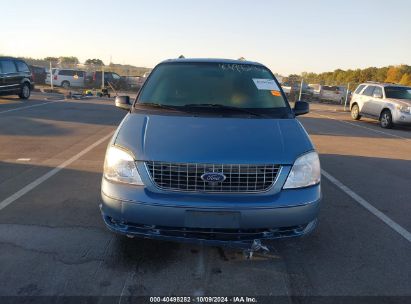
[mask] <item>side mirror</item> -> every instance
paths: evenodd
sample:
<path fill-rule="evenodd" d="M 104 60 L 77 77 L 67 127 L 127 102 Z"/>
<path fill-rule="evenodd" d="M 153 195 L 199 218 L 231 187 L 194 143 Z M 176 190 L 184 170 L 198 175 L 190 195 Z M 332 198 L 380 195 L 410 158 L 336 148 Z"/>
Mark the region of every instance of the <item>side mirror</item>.
<path fill-rule="evenodd" d="M 130 97 L 128 96 L 117 96 L 115 99 L 115 106 L 122 109 L 129 111 L 131 108 Z"/>
<path fill-rule="evenodd" d="M 309 104 L 307 102 L 303 101 L 298 101 L 296 102 L 295 103 L 293 111 L 296 116 L 307 114 L 309 111 Z"/>
<path fill-rule="evenodd" d="M 374 93 L 373 96 L 373 98 L 382 98 L 383 97 L 381 93 Z"/>

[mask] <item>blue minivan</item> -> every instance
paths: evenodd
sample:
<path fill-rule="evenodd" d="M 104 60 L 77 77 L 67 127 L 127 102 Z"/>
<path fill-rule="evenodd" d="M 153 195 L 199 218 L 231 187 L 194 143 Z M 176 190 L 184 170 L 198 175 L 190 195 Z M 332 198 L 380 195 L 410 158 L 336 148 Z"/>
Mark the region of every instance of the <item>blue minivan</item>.
<path fill-rule="evenodd" d="M 300 100 L 291 108 L 278 82 L 272 72 L 262 64 L 239 60 L 207 59 L 181 59 L 166 60 L 155 67 L 133 103 L 128 96 L 116 97 L 116 106 L 128 111 L 108 145 L 105 160 L 101 191 L 102 199 L 101 210 L 104 221 L 108 228 L 114 232 L 137 237 L 185 242 L 200 242 L 213 245 L 239 245 L 265 240 L 306 235 L 316 227 L 321 197 L 320 181 L 321 169 L 318 155 L 306 131 L 296 117 L 309 112 L 309 104 Z"/>

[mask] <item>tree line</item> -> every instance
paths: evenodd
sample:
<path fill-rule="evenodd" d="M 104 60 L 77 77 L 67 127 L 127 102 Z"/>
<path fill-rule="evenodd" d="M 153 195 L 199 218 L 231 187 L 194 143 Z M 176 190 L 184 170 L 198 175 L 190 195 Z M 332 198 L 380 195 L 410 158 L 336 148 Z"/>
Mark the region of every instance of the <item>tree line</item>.
<path fill-rule="evenodd" d="M 88 71 L 92 71 L 101 70 L 103 66 L 105 71 L 115 72 L 123 76 L 142 76 L 146 72 L 150 70 L 149 68 L 132 66 L 133 65 L 126 65 L 111 63 L 106 66 L 101 59 L 93 58 L 89 58 L 84 63 L 84 67 L 80 68 Z M 73 56 L 61 56 L 59 57 L 47 57 L 40 59 L 29 58 L 25 57 L 20 57 L 23 59 L 30 65 L 39 66 L 49 68 L 51 62 L 52 67 L 65 68 L 71 68 L 73 69 L 78 68 L 78 65 L 80 62 L 78 58 Z"/>
<path fill-rule="evenodd" d="M 283 82 L 292 84 L 297 82 L 301 82 L 301 78 L 303 78 L 304 83 L 309 83 L 327 85 L 338 85 L 345 86 L 350 82 L 350 88 L 354 88 L 359 84 L 363 82 L 370 81 L 395 83 L 403 85 L 411 86 L 411 66 L 403 64 L 404 65 L 391 66 L 378 68 L 374 67 L 371 67 L 363 69 L 347 70 L 337 69 L 332 72 L 315 73 L 309 72 L 304 72 L 300 75 L 293 74 L 283 79 Z"/>
<path fill-rule="evenodd" d="M 382 67 L 381 68 L 371 67 L 363 69 L 347 70 L 337 69 L 332 72 L 315 73 L 309 72 L 303 72 L 301 75 L 293 74 L 283 78 L 283 83 L 294 84 L 299 84 L 302 78 L 306 84 L 312 83 L 326 85 L 337 85 L 346 86 L 349 82 L 351 90 L 359 84 L 366 81 L 387 82 L 411 86 L 411 66 L 403 64 L 402 65 Z M 140 76 L 151 69 L 136 66 L 116 64 L 110 63 L 107 67 L 101 59 L 91 58 L 85 61 L 84 65 L 89 69 L 93 70 L 100 69 L 104 66 L 106 71 L 112 71 L 124 75 Z M 28 64 L 48 67 L 51 61 L 53 67 L 71 68 L 75 68 L 80 62 L 78 58 L 73 56 L 61 56 L 59 57 L 46 57 L 42 59 L 23 58 Z"/>

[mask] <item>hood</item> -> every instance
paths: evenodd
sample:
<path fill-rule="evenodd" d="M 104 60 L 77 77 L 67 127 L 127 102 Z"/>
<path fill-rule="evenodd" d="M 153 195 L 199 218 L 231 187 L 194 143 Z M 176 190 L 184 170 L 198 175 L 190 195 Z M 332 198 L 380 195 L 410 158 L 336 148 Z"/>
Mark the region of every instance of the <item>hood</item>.
<path fill-rule="evenodd" d="M 386 100 L 399 105 L 404 106 L 411 106 L 411 100 L 403 99 L 397 99 L 391 98 L 387 98 Z"/>
<path fill-rule="evenodd" d="M 114 143 L 127 149 L 132 152 L 137 160 L 146 160 L 195 163 L 251 164 L 263 164 L 267 163 L 282 164 L 292 164 L 299 155 L 314 149 L 312 144 L 306 132 L 300 123 L 295 119 L 256 119 L 209 117 L 200 117 L 144 114 L 138 113 L 130 113 L 124 119 L 120 126 Z"/>

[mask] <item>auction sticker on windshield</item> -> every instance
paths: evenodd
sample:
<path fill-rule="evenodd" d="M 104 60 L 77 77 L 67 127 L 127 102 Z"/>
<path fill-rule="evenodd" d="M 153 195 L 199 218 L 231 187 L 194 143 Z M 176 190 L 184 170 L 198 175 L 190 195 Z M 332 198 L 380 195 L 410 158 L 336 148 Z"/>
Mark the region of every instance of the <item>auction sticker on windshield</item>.
<path fill-rule="evenodd" d="M 253 78 L 253 80 L 258 90 L 266 90 L 273 91 L 271 90 L 279 91 L 279 88 L 276 83 L 273 79 L 259 79 Z"/>

